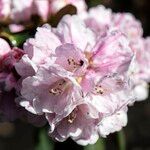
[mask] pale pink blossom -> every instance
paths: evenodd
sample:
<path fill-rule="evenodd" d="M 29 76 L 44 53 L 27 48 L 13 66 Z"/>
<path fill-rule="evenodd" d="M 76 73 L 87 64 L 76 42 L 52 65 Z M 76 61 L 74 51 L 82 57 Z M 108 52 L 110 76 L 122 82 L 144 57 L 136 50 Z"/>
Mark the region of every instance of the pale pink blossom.
<path fill-rule="evenodd" d="M 84 23 L 79 17 L 75 15 L 71 16 L 69 15 L 65 15 L 59 23 L 57 27 L 54 31 L 56 34 L 60 39 L 62 43 L 71 43 L 75 45 L 76 47 L 81 49 L 81 51 L 86 52 L 91 51 L 96 42 L 96 36 Z"/>
<path fill-rule="evenodd" d="M 136 100 L 139 101 L 146 100 L 148 98 L 149 94 L 149 87 L 148 83 L 143 80 L 138 80 L 140 79 L 136 80 L 134 74 L 132 79 L 132 77 L 131 76 L 131 81 L 133 79 L 133 91 L 136 97 Z"/>
<path fill-rule="evenodd" d="M 55 53 L 55 50 L 61 43 L 58 37 L 51 31 L 51 27 L 47 24 L 42 27 L 37 28 L 37 32 L 35 36 L 35 38 L 31 38 L 27 40 L 24 44 L 24 50 L 25 54 L 19 62 L 15 64 L 15 67 L 18 73 L 23 77 L 27 76 L 34 75 L 38 68 L 39 67 L 47 62 L 51 64 L 52 63 L 54 62 L 53 58 L 51 58 L 51 55 Z M 48 38 L 45 38 L 46 37 Z"/>
<path fill-rule="evenodd" d="M 143 40 L 143 46 L 144 44 L 143 51 L 142 50 L 138 52 L 137 50 L 137 60 L 140 66 L 140 70 L 141 76 L 142 79 L 148 82 L 150 82 L 150 70 L 148 68 L 150 67 L 150 63 L 149 59 L 150 55 L 150 37 L 145 38 L 141 39 Z"/>
<path fill-rule="evenodd" d="M 113 15 L 111 9 L 106 9 L 103 5 L 99 5 L 96 7 L 90 8 L 89 11 L 86 12 L 86 11 L 83 13 L 78 15 L 85 21 L 85 22 L 88 27 L 89 27 L 99 36 L 103 34 L 105 34 L 105 33 L 111 25 L 112 23 L 112 19 Z"/>
<path fill-rule="evenodd" d="M 133 53 L 130 47 L 129 48 L 129 43 L 126 37 L 121 32 L 117 31 L 110 31 L 112 32 L 108 32 L 106 36 L 99 39 L 99 41 L 94 48 L 92 57 L 91 58 L 92 63 L 91 65 L 94 69 L 102 74 L 107 74 L 118 73 L 122 73 L 127 71 L 133 56 Z"/>
<path fill-rule="evenodd" d="M 9 45 L 6 41 L 7 40 L 5 40 L 1 38 L 0 39 L 0 46 L 1 44 L 0 53 L 0 59 L 3 59 L 7 53 L 8 54 L 11 50 L 11 49 Z"/>
<path fill-rule="evenodd" d="M 99 127 L 99 132 L 102 137 L 105 137 L 111 133 L 113 133 L 117 131 L 120 131 L 122 128 L 123 127 L 127 125 L 127 113 L 125 111 L 119 110 L 121 111 L 118 111 L 111 115 L 103 118 L 104 119 L 100 122 Z"/>
<path fill-rule="evenodd" d="M 138 101 L 147 99 L 149 91 L 148 84 L 150 77 L 150 73 L 148 68 L 150 67 L 149 60 L 149 48 L 148 43 L 149 45 L 149 38 L 145 39 L 144 38 L 140 38 L 135 41 L 132 41 L 130 45 L 131 45 L 132 50 L 135 52 L 135 56 L 134 61 L 133 61 L 129 70 L 129 75 L 132 81 L 133 85 L 133 90 L 136 96 Z"/>
<path fill-rule="evenodd" d="M 149 40 L 145 40 L 142 36 L 143 34 L 143 30 L 141 24 L 132 14 L 128 13 L 116 13 L 118 14 L 114 14 L 114 26 L 115 26 L 121 30 L 129 39 L 131 48 L 135 54 L 135 58 L 133 61 L 131 66 L 129 70 L 130 78 L 132 82 L 132 88 L 138 102 L 139 101 L 144 100 L 148 98 L 148 94 L 149 92 L 148 88 L 148 84 L 150 77 L 150 73 L 148 68 L 150 67 L 149 60 L 149 50 L 148 46 L 146 46 Z"/>
<path fill-rule="evenodd" d="M 81 53 L 83 52 L 72 44 L 65 44 L 63 45 L 62 45 L 58 47 L 57 48 L 55 54 L 56 54 L 56 58 L 55 63 L 58 64 L 67 70 L 74 73 L 74 75 L 79 76 L 85 75 L 84 74 L 86 70 L 87 65 L 88 67 L 88 62 L 84 53 Z"/>
<path fill-rule="evenodd" d="M 117 13 L 115 14 L 114 12 L 113 17 L 113 26 L 117 28 L 119 28 L 119 30 L 125 34 L 126 34 L 129 39 L 130 41 L 131 39 L 131 41 L 140 37 L 142 37 L 143 33 L 143 28 L 142 30 L 141 22 L 136 19 L 132 14 L 128 13 Z"/>
<path fill-rule="evenodd" d="M 82 93 L 80 87 L 76 81 L 72 76 L 71 78 L 71 74 L 63 69 L 59 68 L 59 66 L 51 66 L 47 68 L 41 67 L 34 76 L 28 77 L 27 78 L 23 80 L 22 85 L 21 93 L 24 99 L 21 102 L 22 107 L 24 105 L 26 109 L 30 111 L 31 108 L 28 107 L 27 102 L 29 102 L 29 106 L 30 104 L 35 113 L 39 114 L 46 113 L 52 113 L 61 114 L 59 115 L 66 113 L 75 106 L 81 101 L 82 101 Z"/>
<path fill-rule="evenodd" d="M 133 52 L 125 35 L 116 30 L 110 30 L 104 35 L 100 37 L 88 27 L 86 25 L 78 16 L 73 16 L 65 15 L 56 28 L 52 28 L 47 25 L 38 28 L 35 37 L 27 40 L 27 41 L 24 45 L 24 51 L 25 53 L 20 60 L 20 61 L 15 64 L 16 71 L 21 75 L 22 86 L 20 86 L 20 94 L 17 102 L 28 111 L 34 114 L 41 115 L 46 115 L 46 119 L 48 120 L 50 127 L 50 136 L 59 141 L 63 141 L 70 137 L 78 143 L 82 145 L 92 144 L 96 142 L 98 138 L 99 126 L 100 122 L 105 122 L 103 119 L 109 116 L 108 120 L 112 125 L 117 120 L 111 118 L 118 118 L 117 112 L 123 111 L 126 114 L 127 105 L 131 102 L 133 102 L 133 97 L 130 93 L 130 86 L 128 77 L 126 75 L 133 57 Z M 107 133 L 100 133 L 101 137 L 118 130 L 119 130 L 125 125 L 125 121 L 119 117 L 118 125 L 117 125 L 112 129 L 106 126 Z"/>
<path fill-rule="evenodd" d="M 128 13 L 113 13 L 110 8 L 106 8 L 102 5 L 100 5 L 90 9 L 89 10 L 88 12 L 84 12 L 83 14 L 79 15 L 85 22 L 88 27 L 89 27 L 99 35 L 99 36 L 105 34 L 109 29 L 114 28 L 118 29 L 128 37 L 130 41 L 137 38 L 142 37 L 143 34 L 143 30 L 140 21 L 137 20 L 132 14 Z M 98 15 L 99 17 L 96 16 Z M 103 19 L 104 18 L 106 19 Z"/>
<path fill-rule="evenodd" d="M 98 139 L 98 134 L 96 126 L 98 124 L 99 116 L 99 112 L 89 103 L 90 104 L 84 103 L 86 104 L 81 104 L 74 108 L 72 112 L 57 124 L 55 130 L 52 132 L 50 129 L 49 133 L 51 137 L 58 141 L 64 141 L 68 138 L 70 137 L 74 140 L 79 144 L 81 145 L 94 144 Z M 50 122 L 52 117 L 47 114 L 47 117 L 50 124 L 52 123 Z"/>
<path fill-rule="evenodd" d="M 97 74 L 94 76 L 93 76 L 91 80 L 94 81 L 94 84 L 90 84 L 91 86 L 90 91 L 88 91 L 88 98 L 99 112 L 101 116 L 101 120 L 99 120 L 98 127 L 98 131 L 100 135 L 100 136 L 105 137 L 111 133 L 121 130 L 127 123 L 127 108 L 128 104 L 132 103 L 135 101 L 133 93 L 131 90 L 131 88 L 129 78 L 124 75 L 118 76 L 118 74 L 115 74 L 111 76 L 107 76 L 102 78 L 99 78 Z"/>
<path fill-rule="evenodd" d="M 51 57 L 51 54 L 54 54 L 55 50 L 61 43 L 58 37 L 53 32 L 50 26 L 46 24 L 42 27 L 37 28 L 37 31 L 35 35 L 35 38 L 32 38 L 28 39 L 24 45 L 24 49 L 25 53 L 27 53 L 29 58 L 36 64 L 43 64 L 50 55 Z"/>

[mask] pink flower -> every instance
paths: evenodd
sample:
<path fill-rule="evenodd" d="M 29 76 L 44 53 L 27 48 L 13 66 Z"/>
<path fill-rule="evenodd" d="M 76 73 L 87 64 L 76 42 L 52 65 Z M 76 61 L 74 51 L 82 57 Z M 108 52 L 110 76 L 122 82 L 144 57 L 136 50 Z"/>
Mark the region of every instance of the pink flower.
<path fill-rule="evenodd" d="M 34 109 L 34 113 L 40 114 L 45 113 L 52 113 L 61 114 L 59 115 L 66 113 L 75 106 L 81 101 L 82 101 L 82 95 L 80 87 L 73 77 L 72 78 L 70 73 L 62 69 L 57 66 L 50 66 L 49 68 L 41 67 L 34 76 L 24 79 L 22 83 L 22 88 L 21 93 L 24 99 L 25 98 L 21 103 L 22 106 L 25 106 L 28 111 L 32 111 L 30 110 L 31 108 L 27 105 L 31 105 L 32 109 L 33 111 Z"/>
<path fill-rule="evenodd" d="M 119 110 L 121 111 L 118 111 L 111 115 L 103 118 L 104 119 L 100 122 L 99 127 L 99 132 L 102 137 L 105 137 L 111 133 L 118 131 L 120 131 L 122 128 L 123 127 L 127 125 L 127 113 L 125 111 Z"/>
<path fill-rule="evenodd" d="M 62 43 L 71 43 L 75 45 L 76 47 L 81 49 L 81 51 L 85 52 L 85 51 L 87 52 L 92 50 L 96 42 L 96 36 L 84 23 L 79 17 L 75 15 L 71 16 L 69 15 L 65 15 L 59 23 L 57 27 L 54 31 L 56 34 L 60 39 Z"/>
<path fill-rule="evenodd" d="M 84 12 L 84 13 L 78 15 L 85 21 L 85 22 L 88 27 L 90 28 L 99 36 L 105 33 L 108 29 L 112 23 L 112 17 L 113 17 L 111 9 L 107 9 L 102 5 L 98 5 L 97 7 L 91 8 L 90 8 L 88 12 Z M 98 15 L 99 17 L 96 16 Z"/>
<path fill-rule="evenodd" d="M 149 50 L 148 46 L 149 42 L 149 38 L 145 39 L 144 38 L 140 38 L 135 41 L 132 41 L 131 44 L 130 43 L 132 49 L 135 53 L 135 58 L 129 70 L 129 74 L 133 84 L 133 90 L 135 94 L 137 97 L 137 101 L 139 101 L 144 100 L 148 98 L 149 89 L 148 88 L 148 83 L 150 78 L 150 74 L 149 69 L 146 69 L 150 67 L 149 58 Z"/>
<path fill-rule="evenodd" d="M 150 82 L 150 73 L 149 69 L 146 69 L 150 67 L 150 63 L 149 59 L 150 55 L 150 37 L 146 37 L 148 38 L 142 39 L 143 41 L 143 46 L 144 44 L 143 50 L 142 48 L 140 52 L 140 50 L 138 51 L 137 52 L 137 60 L 140 66 L 140 70 L 141 76 L 142 79 L 148 82 Z"/>
<path fill-rule="evenodd" d="M 60 44 L 61 46 L 61 43 L 58 37 L 53 32 L 50 26 L 46 24 L 42 27 L 37 28 L 37 32 L 35 36 L 35 38 L 30 38 L 29 41 L 28 39 L 24 45 L 24 49 L 25 53 L 27 53 L 29 58 L 36 64 L 43 64 L 46 58 L 55 52 L 55 50 Z M 48 38 L 45 38 L 46 37 Z"/>
<path fill-rule="evenodd" d="M 2 58 L 6 56 L 5 55 L 9 53 L 11 50 L 11 49 L 9 45 L 4 39 L 0 38 L 0 46 L 1 44 L 0 53 L 0 59 L 4 59 Z"/>
<path fill-rule="evenodd" d="M 105 137 L 111 133 L 121 130 L 127 123 L 127 113 L 126 115 L 127 109 L 127 105 L 134 102 L 134 99 L 129 82 L 129 78 L 124 75 L 119 76 L 116 74 L 112 75 L 114 76 L 107 76 L 103 78 L 99 78 L 96 74 L 94 78 L 91 79 L 94 81 L 93 87 L 92 85 L 90 92 L 88 92 L 88 97 L 89 99 L 97 110 L 98 110 L 101 116 L 101 121 L 100 119 L 98 125 L 98 130 L 99 134 L 103 137 Z"/>
<path fill-rule="evenodd" d="M 118 29 L 123 33 L 130 39 L 128 40 L 138 39 L 136 38 L 142 37 L 143 31 L 140 21 L 137 20 L 132 14 L 128 13 L 112 13 L 111 9 L 105 8 L 104 6 L 100 5 L 99 6 L 92 8 L 87 12 L 82 13 L 84 14 L 79 15 L 85 22 L 88 27 L 89 27 L 99 35 L 99 36 L 105 34 L 108 30 L 109 29 L 113 28 Z M 99 14 L 99 17 L 97 17 L 97 14 Z M 103 19 L 104 18 L 106 19 Z"/>
<path fill-rule="evenodd" d="M 120 29 L 124 34 L 126 34 L 129 39 L 129 40 L 133 40 L 138 38 L 141 37 L 142 37 L 143 31 L 140 21 L 137 20 L 132 14 L 128 13 L 117 13 L 113 15 L 113 26 Z"/>
<path fill-rule="evenodd" d="M 97 129 L 96 126 L 98 122 L 99 118 L 99 114 L 97 110 L 89 103 L 90 104 L 81 104 L 74 108 L 74 110 L 67 116 L 57 124 L 55 130 L 52 132 L 50 129 L 49 133 L 51 137 L 58 141 L 64 141 L 68 138 L 70 137 L 74 140 L 79 144 L 82 145 L 93 144 L 97 141 L 98 137 Z M 51 117 L 48 113 L 47 116 L 47 117 L 50 124 L 51 124 Z"/>
<path fill-rule="evenodd" d="M 134 53 L 135 53 L 135 57 L 134 62 L 133 61 L 131 67 L 129 70 L 130 77 L 132 82 L 132 88 L 134 93 L 137 98 L 137 101 L 144 100 L 147 98 L 148 98 L 148 84 L 150 77 L 150 73 L 148 69 L 150 65 L 149 64 L 149 50 L 146 45 L 145 43 L 146 40 L 142 38 L 143 32 L 142 27 L 140 22 L 131 14 L 127 13 L 116 13 L 118 14 L 114 14 L 114 26 L 115 26 L 121 30 L 124 34 L 126 34 L 130 41 L 130 46 Z"/>
<path fill-rule="evenodd" d="M 74 75 L 78 76 L 82 76 L 83 73 L 83 76 L 86 70 L 86 68 L 88 64 L 87 60 L 84 54 L 81 50 L 76 47 L 72 44 L 65 44 L 63 45 L 62 45 L 58 47 L 57 48 L 55 53 L 56 55 L 56 59 L 55 63 L 60 65 L 61 66 L 65 69 L 69 71 L 74 73 Z"/>
<path fill-rule="evenodd" d="M 37 32 L 35 36 L 35 38 L 31 38 L 26 41 L 24 45 L 24 50 L 25 54 L 19 62 L 15 64 L 15 67 L 18 73 L 23 77 L 27 76 L 34 75 L 40 65 L 42 65 L 47 62 L 51 63 L 54 61 L 51 57 L 52 54 L 54 54 L 55 50 L 61 43 L 59 39 L 51 30 L 50 26 L 47 25 L 47 24 L 42 27 L 38 28 L 37 27 Z M 45 38 L 46 37 L 48 38 Z"/>
<path fill-rule="evenodd" d="M 91 58 L 92 65 L 91 65 L 94 69 L 102 74 L 103 74 L 122 73 L 127 71 L 133 56 L 133 53 L 129 46 L 129 43 L 127 39 L 121 32 L 116 31 L 112 31 L 107 33 L 109 34 L 104 37 L 99 39 L 99 41 L 94 48 L 92 57 Z"/>

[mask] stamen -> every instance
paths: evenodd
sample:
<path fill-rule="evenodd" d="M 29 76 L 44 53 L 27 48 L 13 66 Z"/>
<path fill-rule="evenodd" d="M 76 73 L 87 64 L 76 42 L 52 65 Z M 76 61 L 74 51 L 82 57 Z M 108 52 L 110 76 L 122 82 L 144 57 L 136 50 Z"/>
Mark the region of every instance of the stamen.
<path fill-rule="evenodd" d="M 66 81 L 64 80 L 60 80 L 51 85 L 51 88 L 49 89 L 49 93 L 55 95 L 55 96 L 58 95 L 62 94 L 66 86 L 65 87 Z"/>
<path fill-rule="evenodd" d="M 121 86 L 121 84 L 122 86 L 124 82 L 120 79 L 118 79 L 116 83 L 116 84 Z"/>
<path fill-rule="evenodd" d="M 73 123 L 77 116 L 77 110 L 79 109 L 75 108 L 72 112 L 67 118 L 67 120 L 71 125 Z"/>
<path fill-rule="evenodd" d="M 78 62 L 77 62 L 72 58 L 68 58 L 70 59 L 67 59 L 69 65 L 73 67 L 75 69 L 81 66 L 83 66 L 84 62 L 85 61 L 81 60 Z"/>
<path fill-rule="evenodd" d="M 83 60 L 80 60 L 80 66 L 83 66 L 84 62 Z"/>
<path fill-rule="evenodd" d="M 96 86 L 94 90 L 94 93 L 98 94 L 102 94 L 100 95 L 104 94 L 104 90 L 101 86 L 100 84 L 100 86 Z"/>
<path fill-rule="evenodd" d="M 54 89 L 50 89 L 49 92 L 50 93 L 54 95 L 60 95 L 62 92 L 62 90 L 58 88 L 52 88 Z"/>

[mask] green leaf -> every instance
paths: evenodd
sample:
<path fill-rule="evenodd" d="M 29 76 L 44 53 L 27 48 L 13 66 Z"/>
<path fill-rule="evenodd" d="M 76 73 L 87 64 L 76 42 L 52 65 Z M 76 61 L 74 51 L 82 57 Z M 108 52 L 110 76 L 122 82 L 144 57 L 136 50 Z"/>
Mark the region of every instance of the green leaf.
<path fill-rule="evenodd" d="M 42 129 L 39 134 L 39 142 L 35 149 L 36 150 L 54 150 L 54 144 L 50 139 L 47 134 L 47 132 L 43 129 Z"/>
<path fill-rule="evenodd" d="M 14 34 L 13 37 L 14 39 L 12 40 L 16 41 L 14 44 L 14 46 L 19 46 L 23 44 L 29 37 L 29 34 L 24 32 L 25 33 L 18 34 Z M 12 44 L 13 44 L 13 43 L 12 42 Z"/>
<path fill-rule="evenodd" d="M 96 144 L 92 145 L 87 145 L 89 146 L 84 147 L 84 150 L 105 150 L 105 140 L 101 138 L 101 139 L 98 140 Z"/>
<path fill-rule="evenodd" d="M 92 7 L 96 6 L 101 4 L 101 0 L 92 0 L 90 1 L 89 2 L 89 6 Z"/>
<path fill-rule="evenodd" d="M 7 39 L 11 44 L 11 45 L 16 46 L 21 46 L 26 40 L 26 38 L 27 40 L 30 36 L 28 32 L 24 32 L 18 33 L 13 34 L 9 32 L 3 31 L 4 32 L 0 32 L 0 37 Z"/>

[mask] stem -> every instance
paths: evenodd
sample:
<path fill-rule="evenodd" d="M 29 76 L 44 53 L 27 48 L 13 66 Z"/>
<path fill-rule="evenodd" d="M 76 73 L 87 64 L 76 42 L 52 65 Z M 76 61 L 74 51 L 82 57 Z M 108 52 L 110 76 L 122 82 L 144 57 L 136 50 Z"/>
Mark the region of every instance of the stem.
<path fill-rule="evenodd" d="M 84 147 L 84 150 L 105 150 L 105 140 L 101 138 L 101 139 L 98 140 L 96 144 L 92 145 L 87 145 L 89 146 Z"/>
<path fill-rule="evenodd" d="M 42 129 L 41 131 L 40 129 L 39 136 L 39 141 L 35 148 L 35 150 L 54 150 L 54 144 L 50 139 L 48 136 L 46 131 L 44 130 L 46 129 Z"/>
<path fill-rule="evenodd" d="M 121 131 L 117 133 L 117 137 L 119 150 L 126 150 L 126 144 L 125 135 L 123 130 L 121 130 Z"/>

